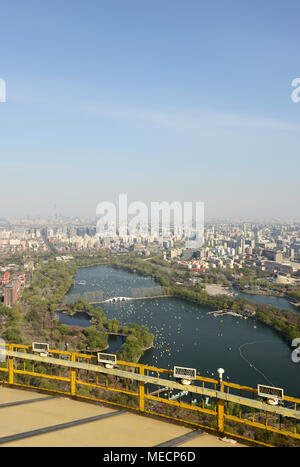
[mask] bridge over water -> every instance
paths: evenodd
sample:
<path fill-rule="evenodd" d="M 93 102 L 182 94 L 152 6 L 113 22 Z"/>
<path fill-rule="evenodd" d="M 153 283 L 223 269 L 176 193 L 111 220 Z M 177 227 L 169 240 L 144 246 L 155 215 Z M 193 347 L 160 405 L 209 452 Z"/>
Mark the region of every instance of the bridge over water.
<path fill-rule="evenodd" d="M 147 296 L 137 297 L 114 297 L 104 300 L 89 301 L 88 303 L 91 304 L 112 303 L 116 303 L 121 302 L 138 300 L 153 299 L 158 298 L 171 297 L 171 295 L 166 295 L 162 294 L 160 295 Z"/>
<path fill-rule="evenodd" d="M 85 300 L 87 304 L 94 305 L 108 303 L 117 303 L 131 301 L 143 300 L 148 299 L 163 298 L 172 297 L 172 295 L 161 294 L 161 295 L 146 296 L 136 297 L 113 297 L 108 299 L 102 300 L 104 299 L 94 300 Z M 66 304 L 62 303 L 56 305 L 56 311 L 64 311 L 68 309 Z M 80 310 L 77 311 L 80 312 Z"/>

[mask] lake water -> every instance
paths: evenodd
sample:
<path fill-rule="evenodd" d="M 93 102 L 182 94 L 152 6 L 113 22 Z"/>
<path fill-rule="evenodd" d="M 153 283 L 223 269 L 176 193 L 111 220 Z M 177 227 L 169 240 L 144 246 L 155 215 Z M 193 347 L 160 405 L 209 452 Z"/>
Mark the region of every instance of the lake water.
<path fill-rule="evenodd" d="M 256 303 L 268 304 L 276 307 L 282 309 L 289 310 L 295 312 L 299 312 L 299 309 L 298 309 L 291 304 L 289 302 L 286 298 L 278 296 L 267 295 L 261 294 L 251 294 L 244 292 L 242 292 L 235 290 L 240 296 L 248 300 L 252 301 Z"/>
<path fill-rule="evenodd" d="M 85 313 L 78 312 L 71 316 L 62 312 L 58 312 L 57 314 L 61 323 L 67 325 L 85 327 L 90 327 L 90 320 L 89 316 Z M 108 347 L 105 352 L 112 353 L 116 353 L 122 345 L 125 339 L 126 338 L 122 336 L 118 336 L 110 335 L 108 337 Z"/>
<path fill-rule="evenodd" d="M 211 315 L 208 308 L 179 299 L 166 297 L 119 303 L 106 303 L 101 305 L 109 319 L 118 319 L 121 325 L 132 323 L 145 324 L 155 336 L 154 348 L 145 352 L 140 362 L 163 368 L 171 368 L 175 365 L 197 368 L 202 376 L 217 377 L 217 369 L 222 366 L 225 370 L 224 379 L 253 387 L 260 383 L 284 388 L 286 394 L 300 397 L 300 364 L 296 364 L 291 361 L 291 349 L 275 331 L 256 320 L 240 318 L 228 315 L 216 318 Z M 68 293 L 68 299 L 72 300 L 85 293 L 96 289 L 104 299 L 119 296 L 145 296 L 145 290 L 157 290 L 155 280 L 103 265 L 79 269 L 75 281 L 85 281 L 85 285 L 75 284 Z M 71 318 L 61 314 L 61 320 L 68 324 L 88 323 L 86 318 L 76 316 Z M 109 351 L 116 352 L 123 341 L 116 337 L 110 344 Z M 274 297 L 259 296 L 259 300 L 274 298 L 281 301 L 286 299 Z M 258 297 L 248 294 L 250 300 Z"/>

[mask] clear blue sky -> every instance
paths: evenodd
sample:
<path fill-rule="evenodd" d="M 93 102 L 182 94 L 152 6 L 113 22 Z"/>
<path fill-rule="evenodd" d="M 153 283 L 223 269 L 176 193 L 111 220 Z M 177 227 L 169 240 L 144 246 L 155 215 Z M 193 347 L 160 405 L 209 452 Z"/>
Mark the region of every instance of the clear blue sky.
<path fill-rule="evenodd" d="M 258 216 L 299 217 L 300 193 L 299 187 L 300 157 L 300 105 L 291 101 L 291 81 L 300 75 L 300 1 L 252 0 L 27 0 L 2 0 L 0 12 L 0 75 L 7 83 L 7 103 L 0 103 L 0 130 L 1 194 L 0 217 L 12 217 L 24 214 L 52 214 L 55 208 L 66 215 L 94 216 L 97 202 L 115 199 L 119 192 L 127 192 L 130 201 L 205 201 L 207 216 Z"/>

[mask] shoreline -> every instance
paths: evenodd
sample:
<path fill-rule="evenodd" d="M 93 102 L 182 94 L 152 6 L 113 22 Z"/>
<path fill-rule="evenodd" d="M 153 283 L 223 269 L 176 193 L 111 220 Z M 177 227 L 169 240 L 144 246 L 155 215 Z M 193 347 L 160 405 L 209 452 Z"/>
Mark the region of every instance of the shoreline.
<path fill-rule="evenodd" d="M 273 293 L 266 291 L 256 290 L 258 291 L 250 290 L 239 289 L 235 286 L 236 288 L 240 293 L 252 295 L 261 295 L 286 299 L 289 303 L 291 305 L 300 311 L 300 301 L 298 302 L 294 302 L 295 298 L 283 292 Z"/>
<path fill-rule="evenodd" d="M 246 313 L 242 315 L 252 319 L 259 321 L 274 331 L 288 344 L 290 343 L 291 339 L 283 329 L 279 329 L 275 326 L 267 322 L 261 317 L 257 316 L 257 308 L 258 304 L 248 299 L 248 300 L 255 309 L 255 315 L 250 315 Z M 201 306 L 213 307 L 218 306 L 208 303 L 202 303 L 199 301 L 187 296 L 183 296 L 187 293 L 192 292 L 188 289 L 184 288 L 182 289 L 177 289 L 183 292 L 183 294 L 170 294 L 175 298 L 180 298 L 188 302 L 192 302 L 197 304 Z M 265 304 L 265 306 L 270 307 L 269 312 L 277 314 L 276 312 L 282 313 L 283 310 L 273 305 Z M 131 267 L 118 263 L 118 265 L 114 265 L 116 268 L 131 271 Z M 295 308 L 295 311 L 287 310 L 286 311 L 292 314 L 298 315 L 299 313 Z M 135 269 L 140 275 L 144 276 L 150 274 L 143 274 L 143 272 L 138 270 L 138 268 L 136 265 Z M 236 297 L 227 297 L 227 301 L 229 299 L 236 301 Z M 155 280 L 161 284 L 158 278 L 154 276 Z M 176 290 L 176 288 L 172 285 L 165 288 L 169 288 L 171 287 Z M 241 299 L 247 301 L 244 297 L 238 297 Z M 214 296 L 209 298 L 215 298 Z M 212 311 L 218 311 L 217 309 Z"/>
<path fill-rule="evenodd" d="M 268 296 L 281 297 L 285 298 L 285 294 L 280 292 L 276 293 L 272 293 L 267 291 L 257 290 L 240 289 L 236 289 L 240 291 L 239 292 L 248 294 L 253 295 L 263 295 Z"/>
<path fill-rule="evenodd" d="M 173 293 L 167 293 L 170 297 L 183 300 L 187 302 L 194 303 L 200 306 L 205 306 L 209 308 L 214 312 L 219 311 L 213 309 L 217 307 L 221 308 L 224 303 L 224 298 L 220 298 L 221 302 L 220 304 L 205 303 L 200 301 L 201 297 L 199 299 L 187 296 L 192 291 L 185 287 L 181 289 L 177 288 L 170 284 L 166 289 L 174 288 Z M 244 312 L 241 316 L 253 319 L 253 321 L 257 320 L 279 334 L 283 341 L 284 340 L 288 345 L 291 339 L 283 329 L 279 329 L 275 326 L 265 321 L 261 315 L 261 317 L 257 316 L 257 308 L 258 304 L 248 299 L 248 300 L 255 309 L 255 316 Z M 149 271 L 145 272 L 139 270 L 138 265 L 129 265 L 120 263 L 116 264 L 112 264 L 108 261 L 107 266 L 133 273 L 133 271 L 142 277 L 149 276 Z M 272 312 L 276 317 L 276 312 L 282 312 L 283 310 L 272 305 L 265 304 L 267 307 L 271 307 L 269 311 L 272 319 Z M 151 277 L 162 286 L 163 286 L 156 274 L 152 272 Z M 236 297 L 228 297 L 225 300 L 226 304 L 230 299 L 236 301 Z M 297 314 L 297 310 L 294 311 L 286 310 L 290 313 Z M 247 298 L 238 297 L 246 302 L 247 302 Z M 210 300 L 216 297 L 208 296 Z M 255 295 L 253 292 L 249 295 Z M 176 291 L 180 292 L 177 295 Z M 257 294 L 260 295 L 267 295 L 265 294 Z M 142 355 L 138 358 L 140 359 Z"/>

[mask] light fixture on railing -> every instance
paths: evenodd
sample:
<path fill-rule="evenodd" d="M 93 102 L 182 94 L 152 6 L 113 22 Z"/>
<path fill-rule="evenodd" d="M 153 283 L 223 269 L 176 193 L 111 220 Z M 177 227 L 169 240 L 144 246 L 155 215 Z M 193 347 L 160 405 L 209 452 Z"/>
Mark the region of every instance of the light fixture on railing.
<path fill-rule="evenodd" d="M 223 375 L 225 371 L 223 368 L 219 368 L 217 371 L 219 375 L 219 380 L 221 383 L 223 379 Z"/>
<path fill-rule="evenodd" d="M 97 355 L 97 356 L 98 363 L 102 363 L 107 368 L 113 369 L 117 362 L 117 358 L 115 354 L 110 354 L 98 352 Z"/>
<path fill-rule="evenodd" d="M 183 367 L 175 366 L 173 371 L 173 375 L 176 379 L 180 381 L 180 383 L 184 385 L 188 385 L 192 384 L 192 381 L 196 379 L 196 369 Z"/>
<path fill-rule="evenodd" d="M 32 343 L 32 348 L 33 352 L 35 352 L 39 353 L 41 357 L 47 357 L 49 353 L 49 344 L 47 343 L 39 343 L 36 342 Z"/>
<path fill-rule="evenodd" d="M 257 388 L 257 392 L 258 396 L 263 397 L 261 398 L 267 399 L 267 404 L 275 406 L 279 404 L 279 403 L 283 403 L 284 396 L 284 392 L 282 388 L 279 388 L 271 386 L 267 386 L 259 384 L 258 384 Z"/>

